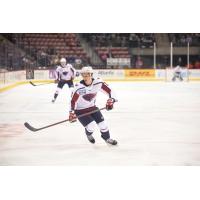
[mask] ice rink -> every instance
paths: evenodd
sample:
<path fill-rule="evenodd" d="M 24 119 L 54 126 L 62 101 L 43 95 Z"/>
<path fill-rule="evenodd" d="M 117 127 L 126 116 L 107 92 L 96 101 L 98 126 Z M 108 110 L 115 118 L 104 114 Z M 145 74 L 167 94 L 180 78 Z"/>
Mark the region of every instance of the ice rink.
<path fill-rule="evenodd" d="M 0 94 L 0 165 L 88 165 L 92 166 L 109 165 L 200 165 L 200 83 L 196 82 L 179 82 L 175 83 L 157 82 L 109 82 L 109 85 L 116 91 L 119 102 L 115 104 L 115 108 L 111 111 L 102 111 L 108 125 L 110 129 L 111 137 L 119 142 L 118 146 L 108 146 L 101 138 L 97 126 L 94 135 L 97 143 L 93 144 L 89 143 L 84 133 L 84 129 L 79 122 L 73 123 L 66 123 L 59 125 L 37 132 L 31 132 L 23 126 L 24 122 L 28 122 L 36 128 L 60 121 L 66 119 L 68 115 L 69 92 L 66 86 L 62 90 L 55 104 L 50 103 L 57 85 L 51 84 L 42 86 L 34 87 L 30 84 L 22 85 Z M 107 97 L 103 94 L 99 94 L 97 101 L 98 107 L 104 107 Z"/>

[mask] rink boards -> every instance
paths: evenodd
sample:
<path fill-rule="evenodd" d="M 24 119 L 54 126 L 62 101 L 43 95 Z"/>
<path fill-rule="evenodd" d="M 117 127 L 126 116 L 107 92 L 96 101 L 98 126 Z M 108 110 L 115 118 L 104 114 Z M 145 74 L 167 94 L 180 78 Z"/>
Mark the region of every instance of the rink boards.
<path fill-rule="evenodd" d="M 168 79 L 167 74 L 173 74 L 173 70 L 171 69 L 166 70 L 164 69 L 109 69 L 103 70 L 99 69 L 101 70 L 94 70 L 94 72 L 93 76 L 96 77 L 101 77 L 103 80 L 108 81 L 165 81 Z M 22 71 L 6 72 L 0 73 L 0 92 L 10 89 L 18 85 L 25 84 L 29 82 L 31 80 L 35 82 L 52 82 L 55 78 L 55 70 L 34 70 L 32 77 L 28 76 L 27 72 L 24 70 Z M 200 81 L 200 70 L 193 70 L 183 69 L 183 77 L 187 76 L 189 81 Z M 79 77 L 81 76 L 77 77 L 75 81 L 79 81 L 81 77 Z"/>

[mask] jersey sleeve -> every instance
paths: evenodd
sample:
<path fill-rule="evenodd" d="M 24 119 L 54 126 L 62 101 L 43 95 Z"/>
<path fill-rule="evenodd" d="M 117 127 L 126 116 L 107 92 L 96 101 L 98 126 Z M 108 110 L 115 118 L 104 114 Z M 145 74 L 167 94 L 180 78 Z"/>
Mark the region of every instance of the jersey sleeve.
<path fill-rule="evenodd" d="M 74 111 L 76 109 L 76 105 L 80 95 L 79 95 L 78 91 L 78 87 L 75 87 L 72 93 L 70 104 L 69 112 L 70 111 Z"/>
<path fill-rule="evenodd" d="M 60 80 L 60 66 L 59 66 L 56 68 L 55 75 L 56 80 Z"/>
<path fill-rule="evenodd" d="M 110 99 L 111 98 L 115 99 L 116 102 L 117 100 L 117 98 L 115 93 L 111 87 L 109 85 L 102 81 L 101 84 L 101 90 L 100 88 L 101 92 L 102 92 L 108 95 Z"/>
<path fill-rule="evenodd" d="M 74 67 L 71 67 L 70 69 L 72 73 L 72 78 L 74 79 L 76 76 L 76 71 Z"/>

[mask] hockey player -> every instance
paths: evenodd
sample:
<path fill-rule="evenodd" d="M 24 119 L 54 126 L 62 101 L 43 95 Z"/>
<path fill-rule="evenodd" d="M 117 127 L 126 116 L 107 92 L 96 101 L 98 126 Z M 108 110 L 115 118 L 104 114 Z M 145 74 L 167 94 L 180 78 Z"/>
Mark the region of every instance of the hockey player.
<path fill-rule="evenodd" d="M 179 78 L 180 81 L 183 81 L 182 74 L 182 70 L 180 66 L 178 64 L 174 69 L 174 75 L 172 79 L 172 81 L 175 81 L 177 77 L 178 78 Z"/>
<path fill-rule="evenodd" d="M 75 70 L 72 66 L 71 64 L 66 64 L 66 60 L 65 58 L 61 58 L 60 61 L 60 66 L 57 67 L 56 72 L 56 78 L 55 83 L 58 83 L 56 91 L 54 95 L 54 98 L 52 99 L 52 103 L 54 103 L 59 93 L 65 84 L 67 84 L 70 89 L 71 90 L 72 90 L 74 86 L 73 81 L 76 75 L 76 71 Z"/>
<path fill-rule="evenodd" d="M 72 94 L 70 110 L 69 115 L 69 121 L 72 122 L 76 120 L 76 117 L 82 114 L 92 111 L 97 110 L 97 112 L 78 118 L 80 122 L 84 127 L 87 138 L 91 143 L 95 143 L 95 139 L 92 135 L 94 131 L 94 129 L 95 121 L 99 128 L 101 133 L 101 137 L 105 140 L 105 142 L 112 145 L 116 145 L 117 141 L 110 138 L 110 135 L 108 127 L 105 122 L 104 118 L 98 107 L 95 106 L 96 97 L 98 92 L 101 91 L 106 93 L 109 97 L 106 104 L 106 109 L 109 110 L 113 109 L 113 104 L 117 101 L 114 96 L 113 92 L 109 86 L 99 78 L 95 79 L 93 77 L 93 71 L 92 67 L 83 67 L 81 70 L 81 74 L 83 79 L 76 85 Z"/>

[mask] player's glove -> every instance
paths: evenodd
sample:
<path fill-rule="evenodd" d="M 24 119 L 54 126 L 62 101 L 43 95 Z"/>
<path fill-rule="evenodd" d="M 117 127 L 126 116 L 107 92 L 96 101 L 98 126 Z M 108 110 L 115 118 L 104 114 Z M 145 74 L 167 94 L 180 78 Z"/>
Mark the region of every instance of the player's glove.
<path fill-rule="evenodd" d="M 112 110 L 113 108 L 114 102 L 115 104 L 115 99 L 111 98 L 110 97 L 107 101 L 106 106 L 106 110 Z"/>
<path fill-rule="evenodd" d="M 72 122 L 70 123 L 75 122 L 76 122 L 76 118 L 77 118 L 75 113 L 73 112 L 75 111 L 70 111 L 69 114 L 69 122 Z"/>
<path fill-rule="evenodd" d="M 57 80 L 54 81 L 55 84 L 59 82 L 58 78 Z"/>

